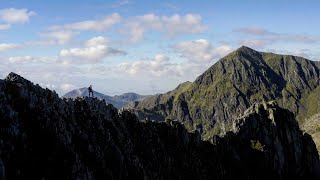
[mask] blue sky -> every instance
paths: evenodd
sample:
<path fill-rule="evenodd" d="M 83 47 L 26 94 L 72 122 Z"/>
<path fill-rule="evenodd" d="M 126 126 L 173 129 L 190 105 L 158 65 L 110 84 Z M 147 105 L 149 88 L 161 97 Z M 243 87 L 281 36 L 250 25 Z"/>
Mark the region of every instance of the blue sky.
<path fill-rule="evenodd" d="M 275 1 L 233 0 L 218 1 L 212 0 L 174 0 L 168 1 L 116 0 L 112 1 L 96 0 L 84 1 L 0 0 L 0 77 L 4 78 L 9 72 L 13 71 L 44 87 L 54 90 L 61 95 L 75 88 L 80 88 L 92 84 L 95 90 L 111 95 L 132 92 L 143 94 L 150 94 L 161 93 L 171 90 L 184 81 L 192 81 L 220 58 L 242 45 L 246 45 L 260 51 L 268 51 L 277 53 L 298 55 L 314 60 L 319 60 L 320 54 L 319 44 L 320 40 L 318 17 L 320 17 L 320 2 L 316 1 L 280 0 Z"/>

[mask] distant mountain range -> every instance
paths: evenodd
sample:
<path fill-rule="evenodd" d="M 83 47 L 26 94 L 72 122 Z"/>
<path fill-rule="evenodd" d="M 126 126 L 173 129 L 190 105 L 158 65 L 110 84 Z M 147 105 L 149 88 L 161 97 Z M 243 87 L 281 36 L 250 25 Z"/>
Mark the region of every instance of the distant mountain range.
<path fill-rule="evenodd" d="M 287 55 L 282 55 L 257 51 L 245 46 L 243 46 L 224 57 L 208 69 L 193 82 L 186 82 L 181 84 L 175 89 L 164 94 L 152 96 L 136 104 L 131 104 L 126 107 L 133 109 L 140 119 L 147 119 L 161 121 L 170 119 L 182 122 L 189 131 L 199 131 L 204 139 L 210 140 L 215 135 L 223 135 L 231 129 L 233 121 L 254 103 L 258 102 L 274 100 L 282 107 L 290 110 L 296 117 L 300 125 L 309 123 L 307 119 L 320 112 L 320 62 L 311 61 L 302 57 Z"/>
<path fill-rule="evenodd" d="M 109 96 L 99 92 L 95 91 L 94 92 L 94 97 L 98 98 L 99 99 L 103 99 L 109 104 L 111 104 L 117 108 L 121 108 L 129 103 L 129 102 L 134 101 L 141 101 L 150 96 L 146 95 L 141 95 L 134 93 L 125 93 L 121 95 Z M 83 97 L 88 96 L 88 88 L 86 87 L 78 89 L 76 89 L 71 91 L 67 93 L 62 97 L 66 98 L 70 98 Z"/>

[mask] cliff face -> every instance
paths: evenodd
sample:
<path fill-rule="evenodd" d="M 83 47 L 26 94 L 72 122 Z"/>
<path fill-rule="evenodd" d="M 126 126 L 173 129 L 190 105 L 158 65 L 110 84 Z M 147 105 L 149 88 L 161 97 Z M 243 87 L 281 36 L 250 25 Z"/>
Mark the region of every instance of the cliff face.
<path fill-rule="evenodd" d="M 317 147 L 319 153 L 320 155 L 320 113 L 313 116 L 307 120 L 303 123 L 302 128 L 304 131 L 311 135 Z"/>
<path fill-rule="evenodd" d="M 202 141 L 198 132 L 190 133 L 177 121 L 156 122 L 146 121 L 140 122 L 134 114 L 128 111 L 117 112 L 118 110 L 102 101 L 92 98 L 60 99 L 56 93 L 33 84 L 12 72 L 4 81 L 0 80 L 0 179 L 7 179 L 236 179 L 318 179 L 320 170 L 319 159 L 315 146 L 310 136 L 301 132 L 293 114 L 286 110 L 282 109 L 273 103 L 265 103 L 254 105 L 232 124 L 232 131 L 228 132 L 223 138 L 215 136 L 212 143 Z"/>
<path fill-rule="evenodd" d="M 260 52 L 254 50 L 247 47 L 241 47 L 220 60 L 201 75 L 192 83 L 182 85 L 172 91 L 165 94 L 152 97 L 136 104 L 133 108 L 141 120 L 146 118 L 158 120 L 171 119 L 176 119 L 184 123 L 187 129 L 191 131 L 200 128 L 204 139 L 210 139 L 213 135 L 220 134 L 222 135 L 231 129 L 232 121 L 245 111 L 249 107 L 257 102 L 276 100 L 280 107 L 288 109 L 294 113 L 300 123 L 320 110 L 318 103 L 310 94 L 315 94 L 319 91 L 320 77 L 319 63 L 307 60 L 301 57 Z M 311 100 L 306 101 L 307 97 Z"/>

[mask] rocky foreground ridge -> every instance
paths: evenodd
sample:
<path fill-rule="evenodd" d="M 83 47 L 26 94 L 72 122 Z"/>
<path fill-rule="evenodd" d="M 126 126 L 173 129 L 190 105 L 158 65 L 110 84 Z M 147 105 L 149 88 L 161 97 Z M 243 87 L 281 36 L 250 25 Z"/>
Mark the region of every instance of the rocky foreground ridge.
<path fill-rule="evenodd" d="M 154 122 L 148 121 L 138 121 L 135 115 L 128 111 L 119 112 L 116 108 L 102 101 L 92 98 L 60 99 L 56 93 L 33 84 L 18 75 L 11 73 L 4 80 L 0 80 L 0 179 L 320 179 L 320 167 L 319 157 L 314 143 L 309 135 L 302 133 L 292 113 L 279 107 L 276 103 L 261 103 L 251 106 L 241 117 L 236 119 L 232 125 L 232 130 L 223 137 L 214 136 L 213 144 L 201 140 L 199 131 L 190 133 L 177 121 Z"/>

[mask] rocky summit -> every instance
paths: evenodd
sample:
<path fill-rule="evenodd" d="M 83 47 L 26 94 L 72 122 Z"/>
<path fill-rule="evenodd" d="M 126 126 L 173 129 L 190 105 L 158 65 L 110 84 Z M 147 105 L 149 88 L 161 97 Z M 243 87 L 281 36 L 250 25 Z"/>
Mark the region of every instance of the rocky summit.
<path fill-rule="evenodd" d="M 140 119 L 150 119 L 161 121 L 168 119 L 178 120 L 183 123 L 189 131 L 200 130 L 204 139 L 210 139 L 215 135 L 219 135 L 223 136 L 226 132 L 231 130 L 233 120 L 243 113 L 249 107 L 257 102 L 270 101 L 275 100 L 280 106 L 293 112 L 298 121 L 302 123 L 307 119 L 315 114 L 320 112 L 320 98 L 319 94 L 320 90 L 320 63 L 300 57 L 288 55 L 282 55 L 271 53 L 259 52 L 247 47 L 243 46 L 219 60 L 201 75 L 193 82 L 186 82 L 181 84 L 174 90 L 167 93 L 150 97 L 143 101 L 127 107 L 134 110 Z"/>
<path fill-rule="evenodd" d="M 224 137 L 214 136 L 211 143 L 202 141 L 198 130 L 191 133 L 178 121 L 170 120 L 161 122 L 141 121 L 130 111 L 119 111 L 111 105 L 107 105 L 104 101 L 93 98 L 60 99 L 56 93 L 36 85 L 16 74 L 12 73 L 0 82 L 0 179 L 97 179 L 320 179 L 320 166 L 319 157 L 314 143 L 310 135 L 302 133 L 295 119 L 295 115 L 287 110 L 280 108 L 275 102 L 263 103 L 257 103 L 253 105 L 232 122 L 231 129 Z"/>

